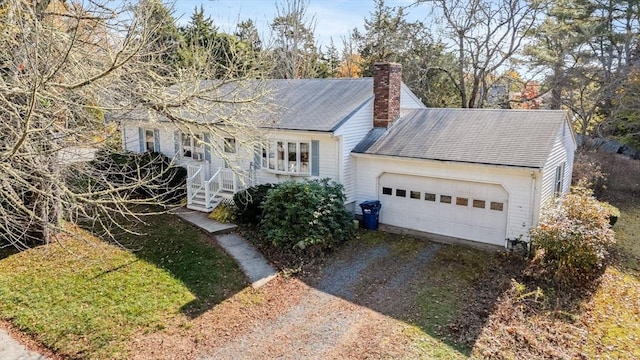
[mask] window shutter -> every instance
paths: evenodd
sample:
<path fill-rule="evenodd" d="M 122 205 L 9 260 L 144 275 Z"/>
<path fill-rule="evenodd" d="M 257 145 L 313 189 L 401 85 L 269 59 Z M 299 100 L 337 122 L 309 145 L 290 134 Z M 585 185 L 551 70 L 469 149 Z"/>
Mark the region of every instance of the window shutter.
<path fill-rule="evenodd" d="M 314 176 L 319 176 L 319 141 L 317 140 L 312 140 L 311 145 L 311 175 Z"/>
<path fill-rule="evenodd" d="M 206 161 L 211 162 L 211 146 L 209 145 L 211 137 L 209 133 L 205 133 L 203 136 L 203 140 L 205 144 L 204 147 L 204 156 Z"/>
<path fill-rule="evenodd" d="M 260 145 L 256 145 L 254 152 L 254 169 L 261 169 L 262 157 L 262 150 Z"/>
<path fill-rule="evenodd" d="M 159 132 L 158 128 L 153 130 L 154 134 L 154 151 L 156 152 L 160 152 L 160 139 Z"/>
<path fill-rule="evenodd" d="M 175 153 L 174 154 L 174 158 L 178 158 L 181 156 L 180 151 L 180 142 L 181 140 L 180 131 L 176 130 L 175 132 L 174 130 L 174 149 Z"/>
<path fill-rule="evenodd" d="M 143 128 L 139 128 L 139 152 L 141 153 L 145 152 L 144 132 L 144 130 Z"/>

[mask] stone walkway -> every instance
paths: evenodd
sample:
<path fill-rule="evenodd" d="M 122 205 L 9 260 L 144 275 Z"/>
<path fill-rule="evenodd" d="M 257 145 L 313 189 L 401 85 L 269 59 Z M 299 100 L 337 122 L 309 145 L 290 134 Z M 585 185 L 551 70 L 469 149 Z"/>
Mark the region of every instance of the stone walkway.
<path fill-rule="evenodd" d="M 184 209 L 182 209 L 175 214 L 184 220 L 202 229 L 215 236 L 218 243 L 229 255 L 235 259 L 251 283 L 253 288 L 259 288 L 277 276 L 277 272 L 256 249 L 252 246 L 250 242 L 236 234 L 228 234 L 237 227 L 232 224 L 223 224 L 213 220 L 209 219 L 206 213 Z"/>
<path fill-rule="evenodd" d="M 28 350 L 21 344 L 16 340 L 11 337 L 8 333 L 0 329 L 0 359 L 5 360 L 46 360 L 46 357 L 34 352 Z"/>

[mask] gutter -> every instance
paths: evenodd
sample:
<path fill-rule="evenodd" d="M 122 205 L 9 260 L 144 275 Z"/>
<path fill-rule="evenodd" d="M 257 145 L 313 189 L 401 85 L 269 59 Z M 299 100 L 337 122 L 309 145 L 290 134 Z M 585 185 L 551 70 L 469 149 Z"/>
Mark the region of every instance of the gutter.
<path fill-rule="evenodd" d="M 390 155 L 371 154 L 365 153 L 357 153 L 351 152 L 352 155 L 356 157 L 371 158 L 371 159 L 382 158 L 395 161 L 402 160 L 414 160 L 427 161 L 441 163 L 449 163 L 465 165 L 490 167 L 510 169 L 518 170 L 535 171 L 533 170 L 541 171 L 542 167 L 528 166 L 508 165 L 502 164 L 484 163 L 478 162 L 460 161 L 452 160 L 434 159 L 415 157 L 398 156 Z"/>

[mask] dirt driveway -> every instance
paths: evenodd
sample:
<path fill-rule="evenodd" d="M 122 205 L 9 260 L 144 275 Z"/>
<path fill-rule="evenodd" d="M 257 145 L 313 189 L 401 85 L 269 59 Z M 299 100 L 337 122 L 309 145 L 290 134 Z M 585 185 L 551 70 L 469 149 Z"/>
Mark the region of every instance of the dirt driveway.
<path fill-rule="evenodd" d="M 435 259 L 445 246 L 423 241 L 392 242 L 383 240 L 348 244 L 309 276 L 301 278 L 279 278 L 259 290 L 248 289 L 223 302 L 197 318 L 180 320 L 161 331 L 137 338 L 131 349 L 135 358 L 259 359 L 340 359 L 421 358 L 419 343 L 423 332 L 415 330 L 424 327 L 424 311 L 419 303 L 424 300 L 424 286 L 434 265 Z"/>

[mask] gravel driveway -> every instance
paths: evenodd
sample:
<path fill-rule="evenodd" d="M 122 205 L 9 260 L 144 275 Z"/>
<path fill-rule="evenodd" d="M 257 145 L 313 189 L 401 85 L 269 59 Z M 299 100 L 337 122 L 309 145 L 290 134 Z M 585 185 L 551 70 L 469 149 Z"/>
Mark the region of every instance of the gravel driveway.
<path fill-rule="evenodd" d="M 392 248 L 386 241 L 366 247 L 353 247 L 341 250 L 339 254 L 321 268 L 315 277 L 304 278 L 295 301 L 289 303 L 277 316 L 255 323 L 209 351 L 203 351 L 197 357 L 201 359 L 249 359 L 266 358 L 275 359 L 378 358 L 413 358 L 411 344 L 407 344 L 403 332 L 407 329 L 406 318 L 411 312 L 413 282 L 420 280 L 421 269 L 427 266 L 435 253 L 440 249 L 439 245 L 426 242 L 416 248 L 401 250 Z"/>
<path fill-rule="evenodd" d="M 140 335 L 132 341 L 128 350 L 127 359 L 359 359 L 413 359 L 423 357 L 416 345 L 422 338 L 416 334 L 416 321 L 421 316 L 417 300 L 429 280 L 428 274 L 438 260 L 434 257 L 445 247 L 428 241 L 406 240 L 398 236 L 390 238 L 372 233 L 366 241 L 354 239 L 328 258 L 324 263 L 308 271 L 311 275 L 304 277 L 278 277 L 259 289 L 248 287 L 197 317 L 178 316 L 175 321 L 159 331 Z"/>

